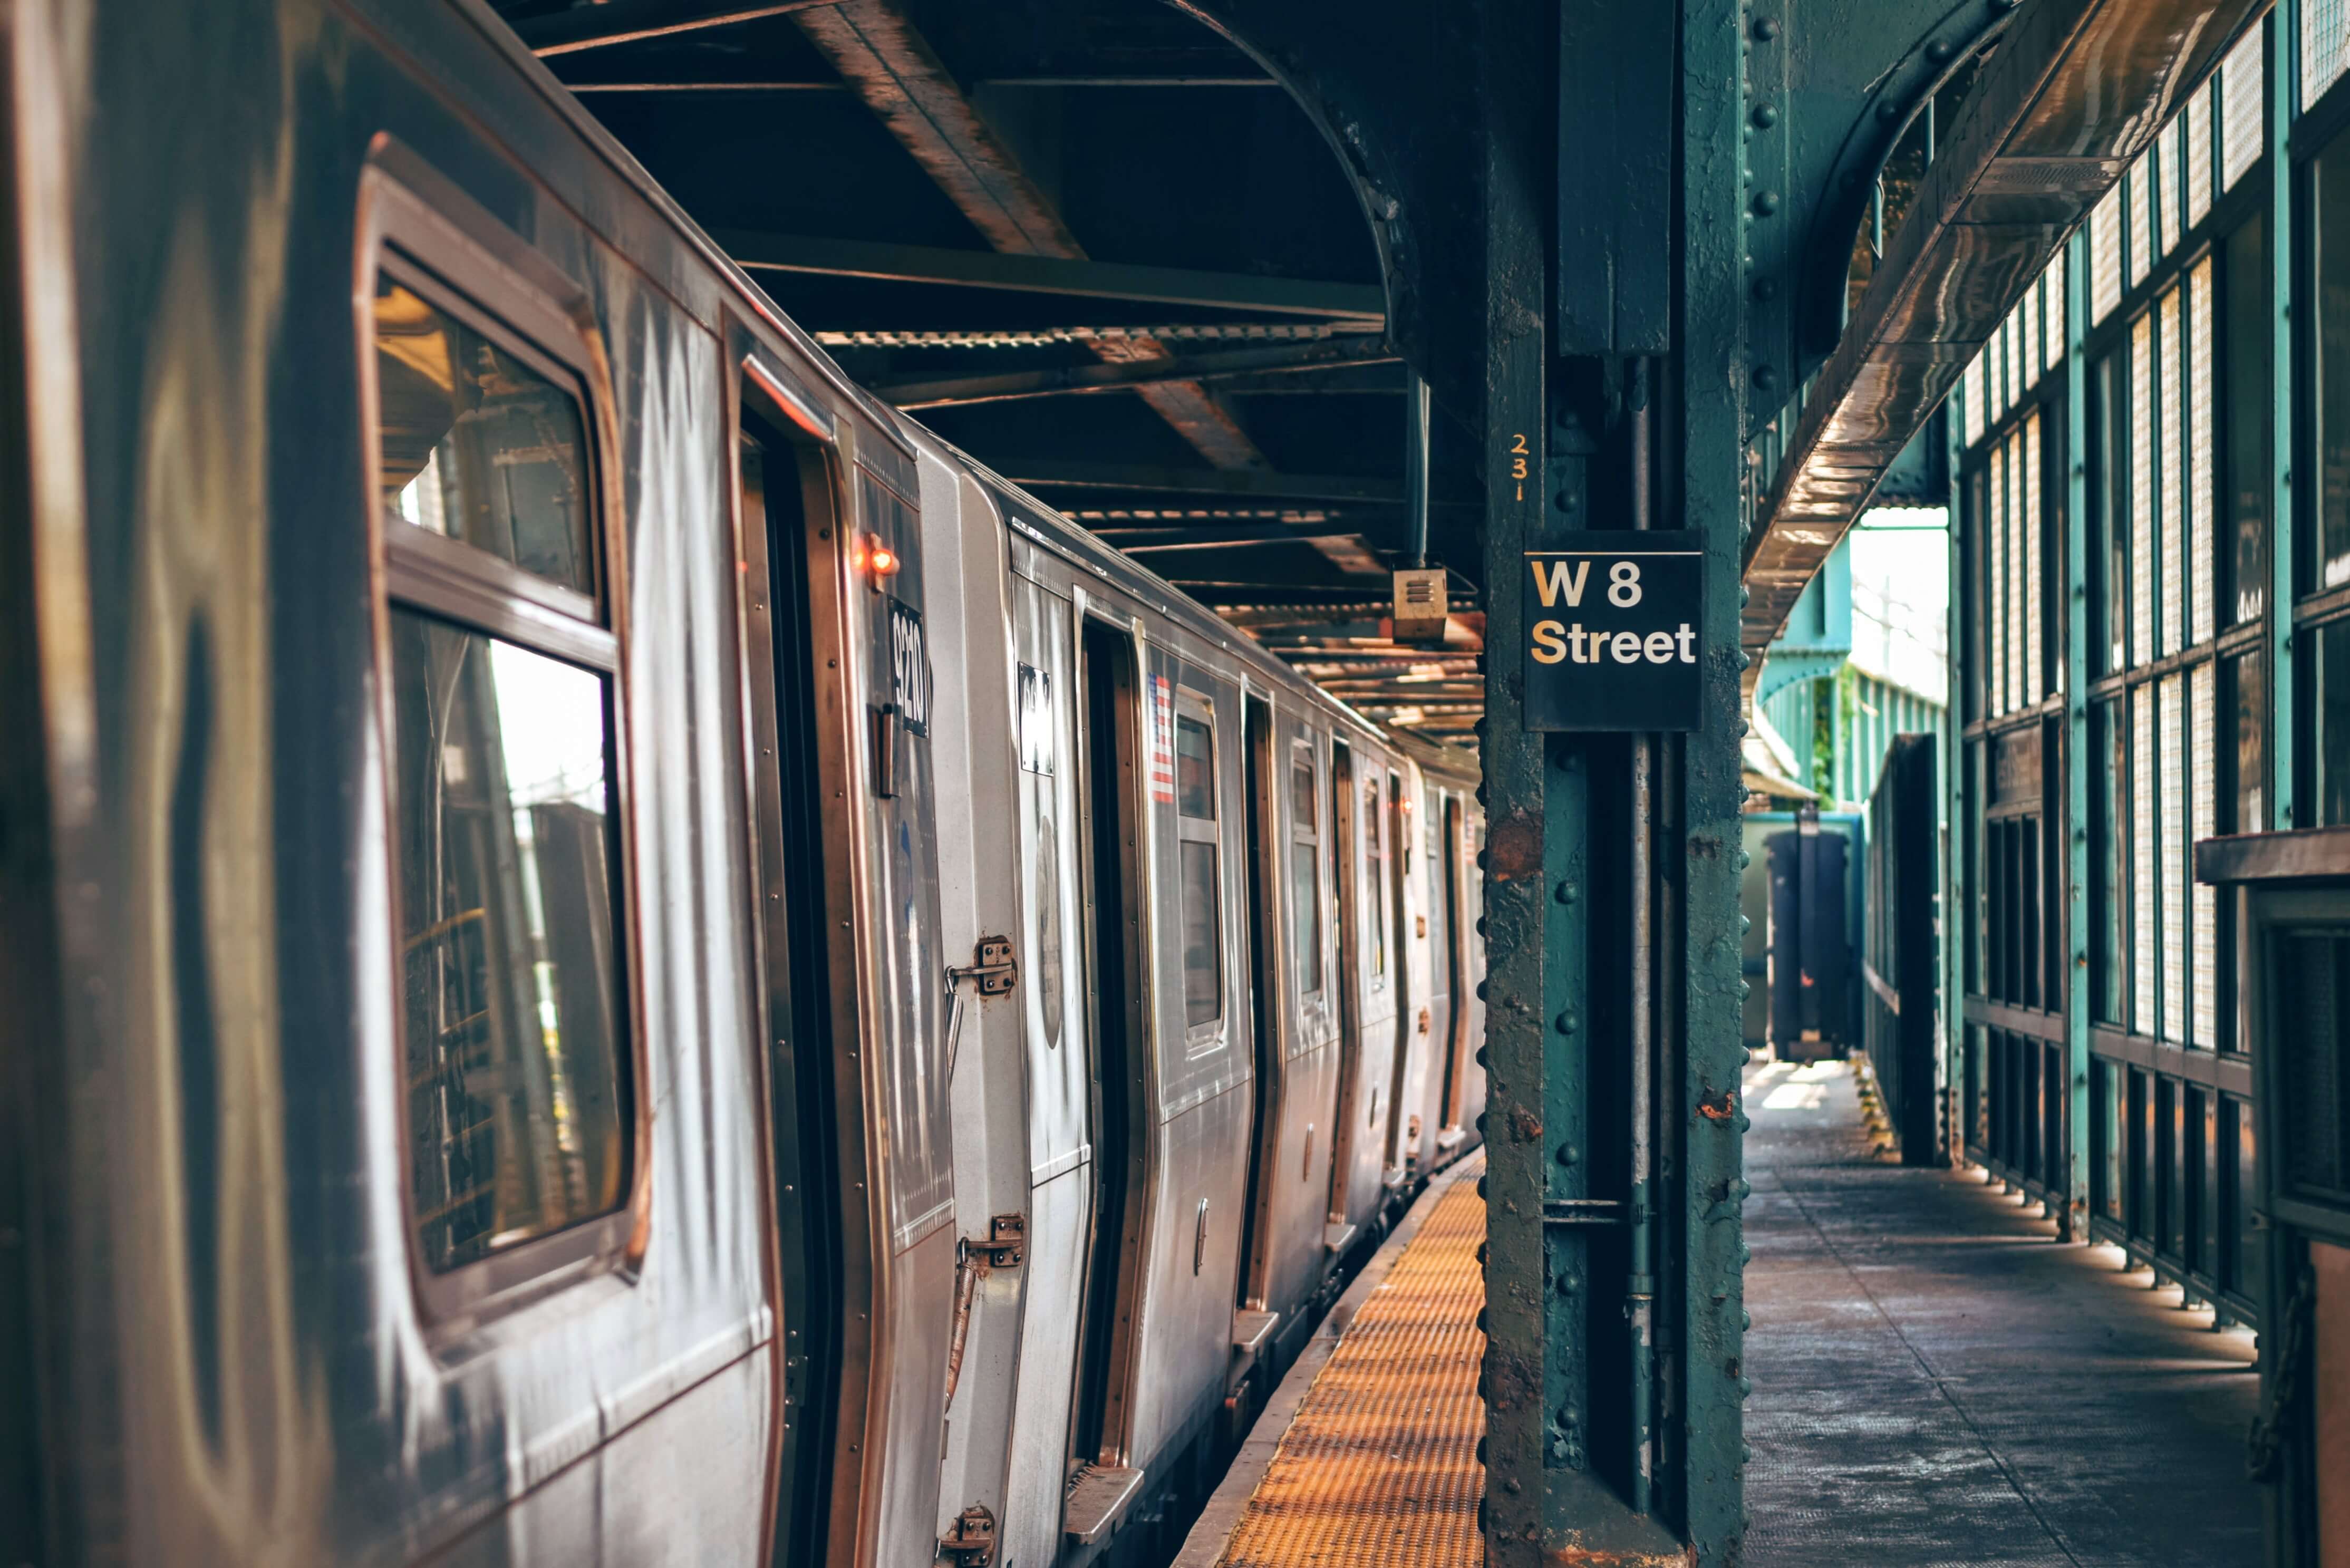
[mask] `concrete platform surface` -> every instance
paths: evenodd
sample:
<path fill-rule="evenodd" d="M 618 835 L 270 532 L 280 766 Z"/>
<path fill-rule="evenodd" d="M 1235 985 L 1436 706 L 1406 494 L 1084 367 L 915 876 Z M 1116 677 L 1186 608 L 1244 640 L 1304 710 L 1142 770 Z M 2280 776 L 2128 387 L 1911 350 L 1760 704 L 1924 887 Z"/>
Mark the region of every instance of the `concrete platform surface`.
<path fill-rule="evenodd" d="M 2118 1251 L 2057 1243 L 2054 1225 L 1975 1172 L 1905 1168 L 1871 1151 L 1851 1069 L 1834 1063 L 1749 1068 L 1746 1235 L 1754 1255 L 1746 1274 L 1749 1447 L 1747 1567 L 1972 1568 L 2257 1568 L 2262 1560 L 2258 1489 L 2244 1477 L 2244 1433 L 2258 1399 L 2249 1333 L 2212 1331 L 2209 1312 L 2182 1310 L 2177 1288 L 2150 1289 L 2148 1273 L 2122 1273 Z"/>

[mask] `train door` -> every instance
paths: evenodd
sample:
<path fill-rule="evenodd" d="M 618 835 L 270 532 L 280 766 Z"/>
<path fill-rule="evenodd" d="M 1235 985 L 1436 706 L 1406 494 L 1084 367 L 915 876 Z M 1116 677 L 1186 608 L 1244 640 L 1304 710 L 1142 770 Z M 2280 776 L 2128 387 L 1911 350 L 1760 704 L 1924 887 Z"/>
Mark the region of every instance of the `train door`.
<path fill-rule="evenodd" d="M 816 778 L 816 685 L 811 671 L 805 552 L 795 546 L 806 531 L 807 494 L 829 514 L 831 500 L 819 453 L 806 455 L 813 472 L 804 494 L 801 453 L 764 395 L 748 393 L 738 427 L 737 481 L 751 735 L 757 756 L 774 763 L 754 768 L 754 784 L 767 1031 L 770 1163 L 778 1280 L 787 1345 L 778 1374 L 782 1407 L 803 1414 L 782 1427 L 775 1542 L 779 1562 L 792 1541 L 822 1538 L 832 1475 L 829 1425 L 807 1414 L 832 1410 L 838 1397 L 840 1233 L 836 1214 L 798 1196 L 815 1190 L 835 1157 L 829 1053 L 816 1046 L 828 1037 L 829 945 L 820 850 L 825 830 L 816 789 L 785 789 L 783 780 Z"/>
<path fill-rule="evenodd" d="M 1412 841 L 1409 831 L 1412 803 L 1400 774 L 1391 770 L 1387 775 L 1383 841 L 1388 851 L 1384 863 L 1385 913 L 1395 996 L 1393 1053 L 1388 1078 L 1383 1179 L 1391 1187 L 1405 1181 L 1407 1123 L 1415 1115 L 1419 1097 L 1412 1090 L 1424 1070 L 1424 1061 L 1415 1071 L 1414 1049 L 1428 1026 L 1411 981 L 1416 943 L 1406 940 L 1410 915 L 1407 895 Z"/>
<path fill-rule="evenodd" d="M 789 1301 L 794 1272 L 814 1312 L 787 1331 L 782 1408 L 819 1414 L 786 1423 L 784 1488 L 794 1511 L 779 1552 L 821 1538 L 835 1568 L 863 1568 L 932 1553 L 949 1325 L 931 1305 L 953 1290 L 955 1256 L 935 826 L 928 734 L 931 719 L 915 462 L 877 431 L 865 431 L 852 468 L 788 437 L 806 397 L 754 357 L 742 388 L 738 477 L 745 518 L 743 575 L 775 611 L 752 628 L 771 655 L 750 662 L 762 732 L 757 768 L 771 879 L 762 904 L 770 981 L 772 1123 L 783 1293 Z"/>
<path fill-rule="evenodd" d="M 1351 747 L 1340 741 L 1333 745 L 1330 853 L 1335 898 L 1332 928 L 1339 961 L 1339 1058 L 1336 1108 L 1334 1112 L 1328 1212 L 1330 1250 L 1342 1253 L 1352 1242 L 1355 1227 L 1349 1216 L 1352 1179 L 1364 1111 L 1358 1103 L 1363 1048 L 1361 1015 L 1364 977 L 1361 858 L 1360 839 L 1365 828 L 1357 805 L 1355 757 Z"/>
<path fill-rule="evenodd" d="M 1275 897 L 1283 868 L 1274 858 L 1280 837 L 1277 816 L 1275 735 L 1273 711 L 1267 701 L 1251 695 L 1244 701 L 1245 817 L 1250 969 L 1256 1004 L 1253 1009 L 1253 1108 L 1235 1311 L 1263 1310 L 1266 1293 L 1267 1169 L 1280 1135 L 1283 1090 L 1281 1023 L 1289 990 L 1279 974 L 1280 923 Z"/>
<path fill-rule="evenodd" d="M 1136 645 L 1130 632 L 1088 618 L 1081 632 L 1083 731 L 1080 740 L 1087 800 L 1086 898 L 1088 926 L 1090 1037 L 1094 1047 L 1093 1232 L 1088 1252 L 1070 1449 L 1072 1530 L 1081 1506 L 1091 1511 L 1122 1505 L 1123 1496 L 1098 1501 L 1103 1485 L 1083 1486 L 1093 1474 L 1110 1473 L 1112 1488 L 1128 1485 L 1123 1465 L 1139 1287 L 1148 1139 L 1148 965 L 1144 941 L 1145 896 L 1139 760 L 1141 702 Z"/>
<path fill-rule="evenodd" d="M 1447 792 L 1443 796 L 1430 874 L 1432 880 L 1430 905 L 1434 1026 L 1436 1037 L 1442 1042 L 1442 1064 L 1438 1107 L 1438 1158 L 1460 1143 L 1467 1010 L 1461 1003 L 1465 979 L 1462 945 L 1467 938 L 1461 917 L 1462 811 L 1460 800 Z"/>

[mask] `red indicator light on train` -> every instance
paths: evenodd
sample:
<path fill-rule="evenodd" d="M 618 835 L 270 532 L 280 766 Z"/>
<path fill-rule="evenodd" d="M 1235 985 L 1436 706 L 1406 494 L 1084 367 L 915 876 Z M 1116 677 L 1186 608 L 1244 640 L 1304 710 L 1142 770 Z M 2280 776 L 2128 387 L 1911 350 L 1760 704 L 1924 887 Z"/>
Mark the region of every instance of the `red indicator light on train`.
<path fill-rule="evenodd" d="M 867 535 L 852 556 L 856 565 L 868 572 L 877 588 L 880 580 L 896 575 L 900 566 L 899 557 L 875 535 Z"/>

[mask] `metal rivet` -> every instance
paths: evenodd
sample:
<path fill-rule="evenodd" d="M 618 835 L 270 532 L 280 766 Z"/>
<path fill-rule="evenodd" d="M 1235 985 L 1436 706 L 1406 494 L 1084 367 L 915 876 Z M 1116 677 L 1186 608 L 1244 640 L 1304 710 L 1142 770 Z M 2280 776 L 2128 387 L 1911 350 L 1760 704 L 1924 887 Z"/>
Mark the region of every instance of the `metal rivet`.
<path fill-rule="evenodd" d="M 1780 198 L 1777 192 L 1767 189 L 1756 192 L 1752 201 L 1752 210 L 1759 215 L 1768 216 L 1775 213 L 1780 204 Z"/>
<path fill-rule="evenodd" d="M 1769 277 L 1761 277 L 1754 280 L 1750 290 L 1752 296 L 1758 301 L 1766 302 L 1775 299 L 1778 290 L 1775 280 Z"/>
<path fill-rule="evenodd" d="M 1752 111 L 1751 118 L 1752 124 L 1760 129 L 1770 129 L 1777 123 L 1778 114 L 1774 107 L 1766 103 L 1757 104 Z"/>
<path fill-rule="evenodd" d="M 1938 64 L 1948 62 L 1955 53 L 1955 47 L 1946 40 L 1938 39 L 1929 44 L 1926 52 L 1929 58 Z"/>
<path fill-rule="evenodd" d="M 1776 18 L 1769 16 L 1760 16 L 1753 21 L 1752 30 L 1757 39 L 1767 42 L 1776 38 L 1780 32 L 1780 24 Z"/>

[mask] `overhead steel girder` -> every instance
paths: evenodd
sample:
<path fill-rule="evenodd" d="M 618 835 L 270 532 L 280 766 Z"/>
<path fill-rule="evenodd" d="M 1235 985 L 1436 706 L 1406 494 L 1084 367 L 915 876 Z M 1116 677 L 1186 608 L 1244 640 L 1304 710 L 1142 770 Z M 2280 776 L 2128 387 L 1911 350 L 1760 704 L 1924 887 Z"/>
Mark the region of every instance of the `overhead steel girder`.
<path fill-rule="evenodd" d="M 1752 654 L 1767 648 L 1812 576 L 1870 501 L 1889 467 L 2057 249 L 2266 4 L 2266 0 L 2035 0 L 2013 23 L 1931 166 L 1835 351 L 1819 373 L 1745 547 L 1742 644 Z"/>
<path fill-rule="evenodd" d="M 1764 0 L 1750 8 L 1745 57 L 1747 96 L 1743 133 L 1748 190 L 1745 226 L 1749 364 L 1754 395 L 1749 400 L 1750 433 L 1778 415 L 1794 388 L 1833 352 L 1845 325 L 1846 283 L 1855 240 L 1868 213 L 1878 173 L 1926 105 L 1964 63 L 2008 26 L 2017 0 Z"/>

